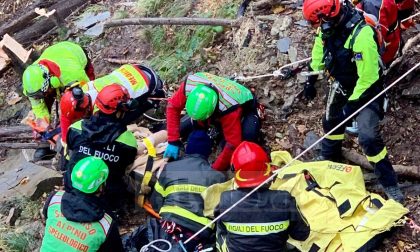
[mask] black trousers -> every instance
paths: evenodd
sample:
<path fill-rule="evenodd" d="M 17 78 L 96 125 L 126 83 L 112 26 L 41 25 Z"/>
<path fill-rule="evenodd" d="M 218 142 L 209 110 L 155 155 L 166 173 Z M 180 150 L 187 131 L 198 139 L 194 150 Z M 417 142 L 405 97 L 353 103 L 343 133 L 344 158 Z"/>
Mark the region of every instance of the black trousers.
<path fill-rule="evenodd" d="M 364 153 L 369 161 L 374 167 L 380 183 L 385 187 L 397 185 L 397 177 L 390 161 L 388 157 L 386 148 L 381 135 L 379 127 L 379 123 L 383 116 L 382 107 L 381 109 L 382 102 L 378 101 L 375 101 L 359 113 L 356 118 L 358 124 L 359 132 L 358 139 Z M 327 160 L 338 161 L 341 157 L 341 152 L 342 142 L 344 139 L 345 125 L 339 128 L 322 141 L 322 154 Z M 328 132 L 341 122 L 333 119 L 327 121 L 324 114 L 323 119 L 323 125 L 324 133 Z M 330 113 L 330 118 L 336 117 L 333 113 L 339 113 L 339 110 L 332 110 Z"/>

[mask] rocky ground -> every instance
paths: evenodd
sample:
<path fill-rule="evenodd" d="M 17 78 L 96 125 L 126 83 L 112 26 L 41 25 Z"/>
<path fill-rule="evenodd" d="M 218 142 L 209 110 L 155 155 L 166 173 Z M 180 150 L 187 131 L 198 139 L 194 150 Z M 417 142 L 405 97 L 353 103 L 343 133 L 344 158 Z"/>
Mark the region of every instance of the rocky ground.
<path fill-rule="evenodd" d="M 212 72 L 224 76 L 251 76 L 269 73 L 290 62 L 309 57 L 314 31 L 303 22 L 299 6 L 292 1 L 286 1 L 292 3 L 267 8 L 255 6 L 248 8 L 240 28 L 226 28 L 187 60 L 193 64 L 178 65 L 179 69 L 186 69 L 166 84 L 173 89 L 186 72 L 199 70 Z M 309 133 L 323 134 L 320 119 L 324 109 L 325 81 L 318 81 L 318 98 L 309 103 L 302 98 L 301 92 L 303 79 L 297 75 L 285 80 L 277 79 L 272 77 L 241 82 L 255 89 L 260 102 L 266 105 L 266 119 L 263 126 L 266 142 L 273 150 L 281 149 L 290 151 L 294 155 L 301 153 L 306 147 L 305 140 Z M 104 59 L 136 60 L 154 63 L 159 55 L 153 34 L 148 33 L 146 28 L 138 26 L 119 27 L 110 29 L 100 36 L 94 38 L 84 35 L 82 31 L 76 28 L 74 22 L 86 13 L 91 12 L 98 13 L 109 11 L 113 18 L 133 17 L 144 13 L 137 3 L 133 3 L 122 0 L 108 0 L 89 5 L 67 21 L 71 30 L 66 37 L 82 44 L 89 49 L 98 77 L 119 66 Z M 419 70 L 401 82 L 390 91 L 390 108 L 381 126 L 391 159 L 394 164 L 407 165 L 420 165 L 419 125 L 420 117 L 419 95 L 414 93 L 420 89 Z M 0 80 L 0 125 L 15 125 L 28 113 L 29 105 L 25 98 L 13 105 L 8 105 L 8 94 L 15 92 L 21 95 L 20 77 L 10 70 Z M 0 208 L 0 217 L 2 223 L 14 206 L 21 213 L 14 227 L 1 224 L 0 229 L 6 230 L 12 236 L 4 238 L 0 235 L 0 251 L 6 250 L 6 243 L 14 241 L 13 236 L 34 223 L 40 223 L 37 211 L 30 212 L 25 205 L 14 201 L 9 201 Z M 420 251 L 419 236 L 405 224 L 384 241 L 380 251 Z M 196 11 L 211 13 L 222 5 L 224 1 L 199 0 L 190 5 L 190 1 L 173 0 L 167 2 L 175 7 L 180 6 L 187 9 L 184 15 L 190 15 Z M 390 74 L 389 83 L 402 74 L 420 60 L 419 48 L 418 44 L 410 49 L 402 63 L 393 69 Z M 32 1 L 18 1 L 6 0 L 0 3 L 0 22 L 9 18 Z M 420 223 L 420 196 L 414 190 L 414 194 L 409 194 L 405 203 L 411 212 L 409 217 Z M 144 217 L 123 219 L 123 233 L 141 223 Z M 165 26 L 163 30 L 166 42 L 174 42 L 177 31 Z M 349 136 L 345 143 L 345 147 L 360 149 L 356 138 Z M 43 49 L 57 37 L 53 34 L 44 42 L 33 45 L 37 49 Z M 404 33 L 404 37 L 408 39 L 418 34 L 420 27 L 414 27 Z M 400 179 L 401 184 L 408 188 L 418 185 L 418 181 Z M 0 158 L 5 158 L 14 154 L 0 149 Z M 30 209 L 40 207 L 42 198 L 37 201 L 32 201 Z M 21 250 L 32 251 L 36 246 L 28 245 Z M 368 181 L 368 187 L 376 191 L 375 183 Z M 165 75 L 167 70 L 163 67 L 158 67 L 159 73 Z M 28 237 L 41 238 L 39 231 L 36 235 L 28 233 Z M 166 13 L 165 5 L 156 13 Z M 304 159 L 311 159 L 314 153 L 309 153 Z M 17 244 L 26 244 L 25 241 L 18 240 Z M 239 1 L 225 1 L 235 3 L 237 8 Z M 34 230 L 43 230 L 37 226 Z M 0 174 L 2 169 L 0 162 Z"/>

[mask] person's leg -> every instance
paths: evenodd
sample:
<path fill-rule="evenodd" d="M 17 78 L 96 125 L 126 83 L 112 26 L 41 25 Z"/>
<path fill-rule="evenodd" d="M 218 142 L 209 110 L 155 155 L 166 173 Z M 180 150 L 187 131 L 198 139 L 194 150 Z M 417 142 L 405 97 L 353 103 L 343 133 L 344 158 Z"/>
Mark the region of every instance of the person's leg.
<path fill-rule="evenodd" d="M 403 201 L 403 196 L 398 188 L 397 181 L 397 177 L 387 154 L 387 150 L 381 136 L 379 126 L 379 122 L 382 117 L 379 103 L 376 102 L 361 111 L 357 117 L 357 119 L 359 130 L 359 142 L 368 160 L 374 167 L 380 183 L 384 188 L 388 196 L 398 201 Z"/>
<path fill-rule="evenodd" d="M 321 144 L 322 148 L 321 153 L 322 157 L 320 158 L 323 159 L 337 162 L 341 161 L 342 156 L 341 154 L 342 142 L 344 139 L 345 124 L 336 130 L 331 134 L 324 139 Z M 333 119 L 327 120 L 324 114 L 322 121 L 324 133 L 326 133 L 333 129 L 337 125 L 341 122 Z"/>
<path fill-rule="evenodd" d="M 241 124 L 242 128 L 242 140 L 244 141 L 248 141 L 258 143 L 260 142 L 260 135 L 261 123 L 257 113 L 252 112 L 248 113 L 247 113 L 243 116 Z"/>

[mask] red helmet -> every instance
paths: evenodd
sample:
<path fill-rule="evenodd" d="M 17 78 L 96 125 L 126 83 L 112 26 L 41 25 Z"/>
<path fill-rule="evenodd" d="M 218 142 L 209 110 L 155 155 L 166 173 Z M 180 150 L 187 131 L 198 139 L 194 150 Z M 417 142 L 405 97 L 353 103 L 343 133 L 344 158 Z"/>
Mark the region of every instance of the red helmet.
<path fill-rule="evenodd" d="M 235 181 L 237 185 L 241 188 L 246 188 L 255 187 L 267 179 L 270 175 L 271 171 L 269 158 L 263 148 L 256 144 L 251 142 L 244 141 L 236 148 L 232 156 L 231 163 L 234 169 L 235 173 Z"/>
<path fill-rule="evenodd" d="M 60 100 L 60 104 L 61 114 L 64 115 L 68 117 L 78 112 L 83 113 L 81 114 L 89 113 L 91 110 L 91 103 L 89 95 L 85 94 L 80 87 L 75 87 L 70 90 L 66 91 L 62 96 Z"/>
<path fill-rule="evenodd" d="M 95 105 L 99 108 L 100 111 L 106 114 L 111 114 L 119 110 L 123 110 L 124 106 L 129 100 L 130 96 L 126 88 L 120 85 L 114 83 L 105 87 L 99 92 L 95 101 Z"/>
<path fill-rule="evenodd" d="M 340 10 L 340 0 L 304 0 L 303 7 L 303 14 L 305 19 L 313 23 L 319 23 L 321 17 L 331 18 L 334 17 L 338 15 Z"/>

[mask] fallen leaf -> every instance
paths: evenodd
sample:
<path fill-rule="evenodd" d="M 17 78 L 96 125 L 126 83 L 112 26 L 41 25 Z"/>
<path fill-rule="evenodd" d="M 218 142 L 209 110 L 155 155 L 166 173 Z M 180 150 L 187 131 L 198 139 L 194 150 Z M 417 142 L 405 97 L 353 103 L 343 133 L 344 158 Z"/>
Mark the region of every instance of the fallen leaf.
<path fill-rule="evenodd" d="M 16 92 L 11 92 L 7 94 L 6 100 L 8 105 L 13 105 L 17 103 L 21 100 L 22 100 L 22 96 L 21 98 Z"/>
<path fill-rule="evenodd" d="M 277 5 L 279 6 L 275 6 L 272 10 L 274 14 L 278 14 L 284 11 L 285 9 L 285 7 L 281 5 Z"/>
<path fill-rule="evenodd" d="M 298 124 L 297 129 L 299 132 L 299 133 L 304 134 L 304 133 L 306 130 L 306 126 L 304 125 L 299 125 Z"/>

